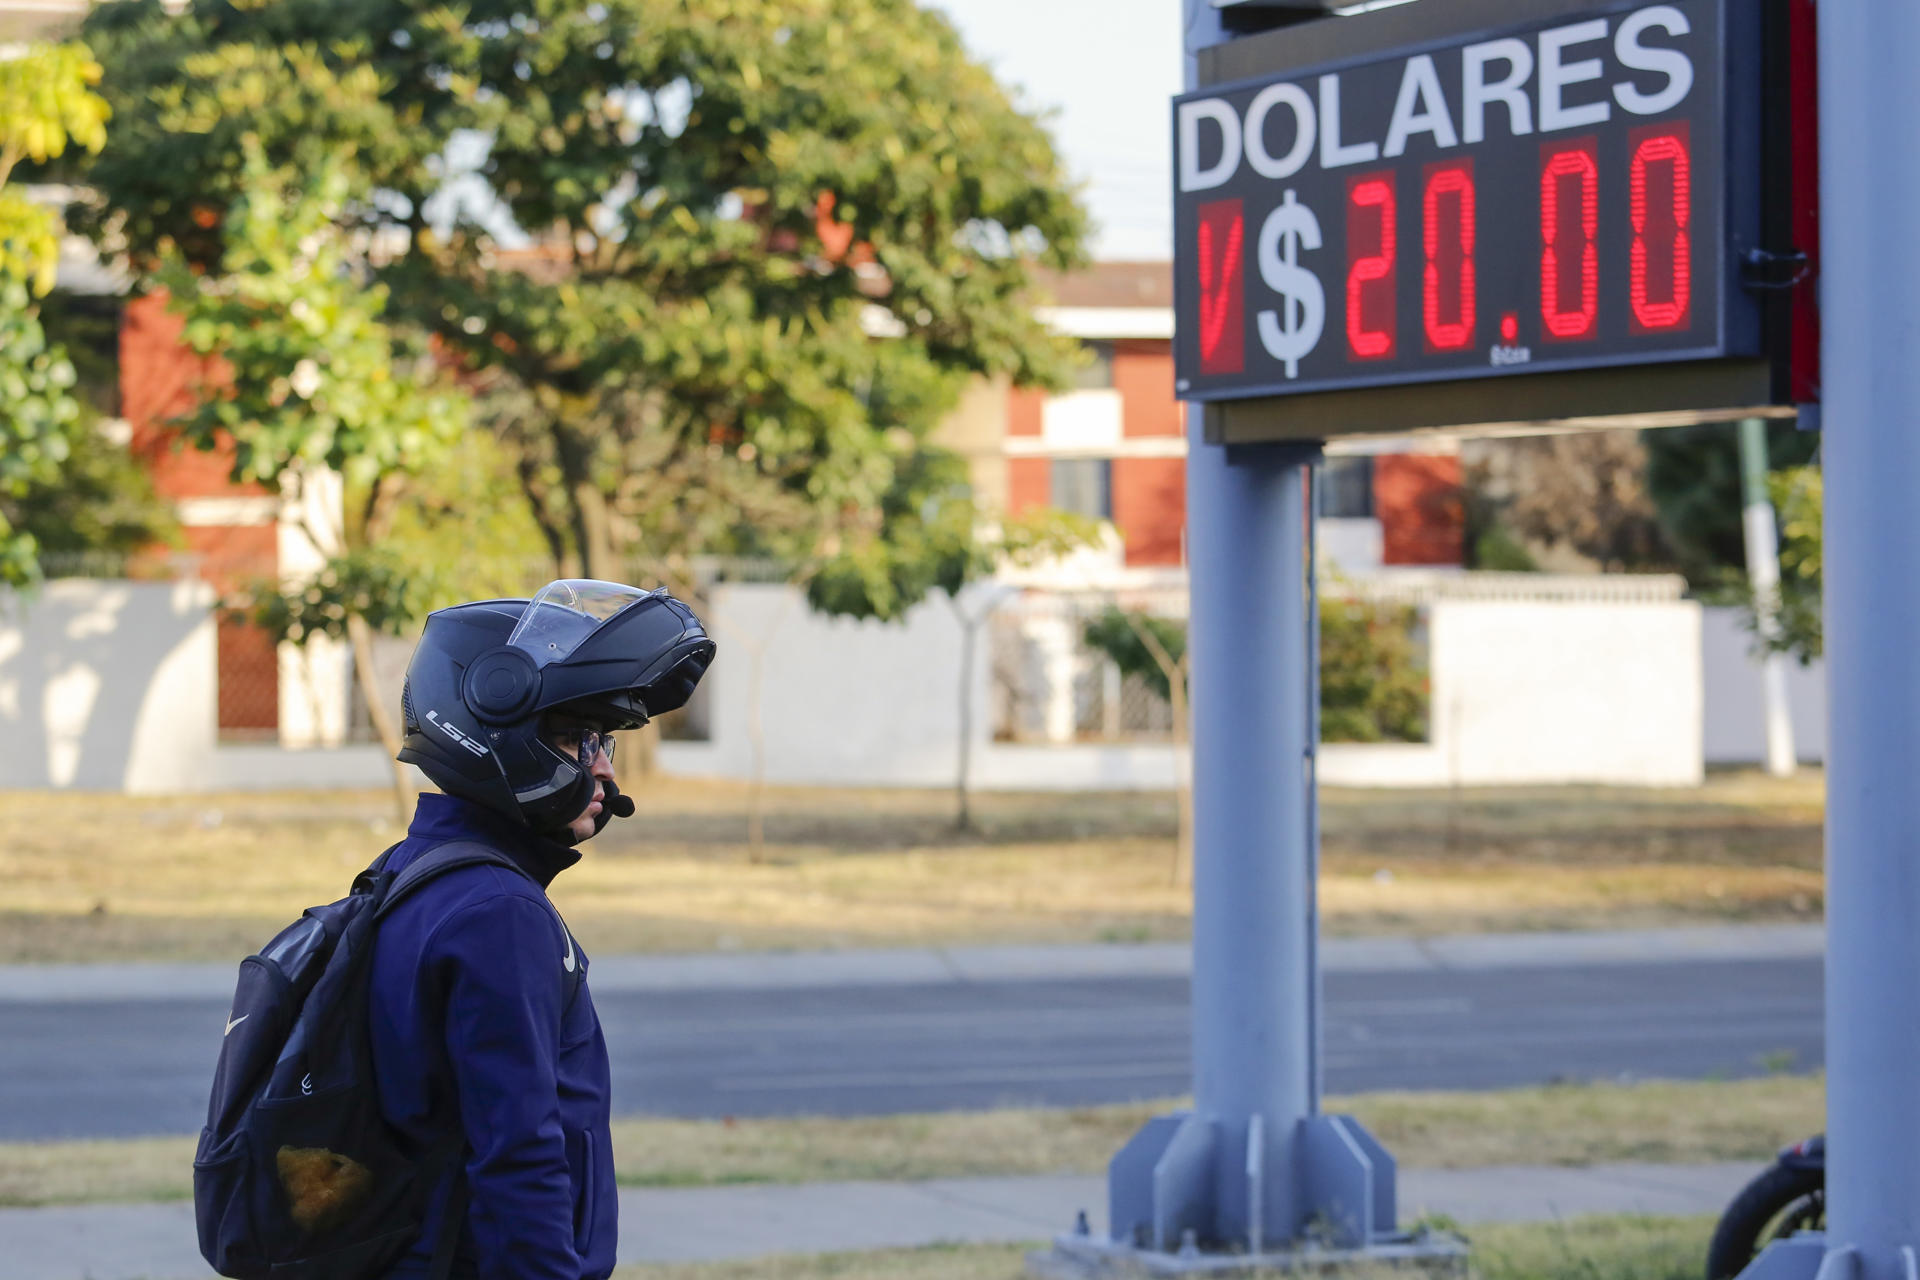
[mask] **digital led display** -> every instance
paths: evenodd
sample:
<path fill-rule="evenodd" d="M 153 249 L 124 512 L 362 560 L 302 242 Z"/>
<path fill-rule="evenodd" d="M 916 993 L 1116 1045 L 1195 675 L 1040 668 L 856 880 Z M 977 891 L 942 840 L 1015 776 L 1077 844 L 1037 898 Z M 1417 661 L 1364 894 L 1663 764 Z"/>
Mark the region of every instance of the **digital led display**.
<path fill-rule="evenodd" d="M 1183 398 L 1207 400 L 1757 354 L 1760 331 L 1738 282 L 1738 238 L 1729 215 L 1729 168 L 1750 163 L 1747 137 L 1728 120 L 1725 0 L 1556 7 L 1552 17 L 1213 87 L 1175 99 L 1176 387 Z"/>

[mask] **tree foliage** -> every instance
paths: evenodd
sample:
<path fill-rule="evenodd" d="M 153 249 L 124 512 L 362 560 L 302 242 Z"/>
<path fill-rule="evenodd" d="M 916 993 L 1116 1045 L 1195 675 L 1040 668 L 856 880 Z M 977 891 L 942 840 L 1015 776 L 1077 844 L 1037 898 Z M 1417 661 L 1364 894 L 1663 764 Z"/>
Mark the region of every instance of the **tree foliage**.
<path fill-rule="evenodd" d="M 337 553 L 319 576 L 282 596 L 268 588 L 258 616 L 281 638 L 299 640 L 318 633 L 343 637 L 353 616 L 395 632 L 416 618 L 431 587 L 378 547 L 381 525 L 401 479 L 438 463 L 465 424 L 465 399 L 438 385 L 439 371 L 423 343 L 385 325 L 386 288 L 363 280 L 337 219 L 350 187 L 344 162 L 330 158 L 305 177 L 272 169 L 258 143 L 247 139 L 245 194 L 228 207 L 223 225 L 224 249 L 216 271 L 198 270 L 176 251 L 163 258 L 156 275 L 184 320 L 184 341 L 201 356 L 218 356 L 220 374 L 175 423 L 188 443 L 207 449 L 232 445 L 234 482 L 260 482 L 293 498 L 318 477 L 338 474 L 363 501 L 339 526 L 308 531 L 317 550 Z"/>
<path fill-rule="evenodd" d="M 863 529 L 807 576 L 808 599 L 814 610 L 836 616 L 895 621 L 935 590 L 957 601 L 966 587 L 1008 564 L 1023 566 L 1062 556 L 1098 541 L 1098 522 L 1070 513 L 1040 507 L 1016 516 L 1003 516 L 980 507 L 964 483 L 964 463 L 952 455 L 930 449 L 918 452 Z"/>
<path fill-rule="evenodd" d="M 1640 432 L 1610 430 L 1486 442 L 1477 446 L 1468 472 L 1471 548 L 1476 568 L 1515 570 L 1537 567 L 1528 545 L 1546 552 L 1562 550 L 1613 572 L 1669 568 L 1672 563 L 1654 505 L 1646 489 L 1646 455 Z"/>
<path fill-rule="evenodd" d="M 176 18 L 153 0 L 122 0 L 96 8 L 86 30 L 107 52 L 117 107 L 131 123 L 91 171 L 104 199 L 93 227 L 117 229 L 136 260 L 173 252 L 198 265 L 219 258 L 219 229 L 242 188 L 237 141 L 251 133 L 273 167 L 310 173 L 322 158 L 351 149 L 353 183 L 335 225 L 364 232 L 397 322 L 431 334 L 481 390 L 480 419 L 516 452 L 516 475 L 556 562 L 611 577 L 636 557 L 667 578 L 687 578 L 692 555 L 715 551 L 814 557 L 867 541 L 869 523 L 969 374 L 1004 374 L 1023 384 L 1059 377 L 1067 349 L 1035 321 L 1027 294 L 1032 268 L 1078 263 L 1085 224 L 1046 136 L 965 53 L 946 18 L 904 0 L 558 0 L 454 10 L 425 0 L 274 0 L 244 5 L 195 0 Z"/>
<path fill-rule="evenodd" d="M 1111 660 L 1124 676 L 1139 678 L 1162 699 L 1171 700 L 1172 690 L 1169 676 L 1142 634 L 1148 632 L 1176 667 L 1184 661 L 1186 650 L 1186 627 L 1183 621 L 1149 614 L 1136 614 L 1131 619 L 1118 606 L 1109 608 L 1086 623 L 1083 629 L 1083 642 Z"/>
<path fill-rule="evenodd" d="M 1412 606 L 1384 604 L 1352 599 L 1324 598 L 1320 608 L 1320 731 L 1323 742 L 1423 741 L 1428 736 L 1429 678 L 1414 641 L 1417 612 Z"/>
<path fill-rule="evenodd" d="M 1785 469 L 1769 476 L 1769 491 L 1778 521 L 1780 583 L 1773 628 L 1762 625 L 1762 604 L 1748 579 L 1741 579 L 1735 594 L 1744 614 L 1743 620 L 1763 651 L 1784 652 L 1805 666 L 1823 654 L 1823 479 L 1819 467 L 1810 465 Z"/>
<path fill-rule="evenodd" d="M 62 349 L 48 342 L 32 298 L 51 288 L 58 259 L 58 224 L 53 211 L 31 200 L 11 179 L 18 164 L 58 158 L 72 144 L 95 151 L 103 145 L 109 106 L 91 87 L 101 79 L 101 69 L 83 45 L 34 45 L 0 65 L 0 586 L 29 583 L 39 575 L 35 536 L 19 524 L 22 505 L 59 481 L 59 470 L 71 450 L 71 437 L 81 421 L 80 405 L 72 393 L 77 374 Z"/>
<path fill-rule="evenodd" d="M 1646 483 L 1666 539 L 1682 569 L 1697 587 L 1711 587 L 1744 570 L 1743 501 L 1737 427 L 1730 422 L 1668 428 L 1643 433 L 1647 455 Z M 1792 422 L 1771 421 L 1766 425 L 1770 469 L 1776 472 L 1805 465 L 1813 459 L 1819 443 L 1818 433 L 1798 431 Z"/>

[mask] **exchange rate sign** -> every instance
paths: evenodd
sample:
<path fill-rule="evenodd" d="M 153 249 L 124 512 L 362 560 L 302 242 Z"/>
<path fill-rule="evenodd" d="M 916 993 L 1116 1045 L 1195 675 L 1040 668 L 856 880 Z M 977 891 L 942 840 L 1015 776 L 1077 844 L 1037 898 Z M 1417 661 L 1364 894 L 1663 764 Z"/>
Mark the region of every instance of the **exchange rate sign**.
<path fill-rule="evenodd" d="M 1758 328 L 1729 314 L 1746 308 L 1730 258 L 1729 169 L 1742 163 L 1728 126 L 1725 0 L 1606 7 L 1510 27 L 1212 88 L 1175 100 L 1177 379 L 1183 397 L 1212 399 L 1747 354 L 1757 351 Z"/>

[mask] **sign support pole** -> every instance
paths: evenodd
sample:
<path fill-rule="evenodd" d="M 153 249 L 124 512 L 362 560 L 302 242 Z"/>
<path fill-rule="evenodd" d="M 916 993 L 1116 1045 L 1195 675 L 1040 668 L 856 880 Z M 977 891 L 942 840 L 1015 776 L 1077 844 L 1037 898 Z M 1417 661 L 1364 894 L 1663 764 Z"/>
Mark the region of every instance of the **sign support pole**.
<path fill-rule="evenodd" d="M 1920 7 L 1863 0 L 1822 0 L 1817 12 L 1819 62 L 1825 637 L 1829 699 L 1826 1008 L 1827 1104 L 1827 1231 L 1774 1243 L 1742 1276 L 1770 1280 L 1909 1280 L 1920 1272 L 1920 892 L 1920 865 L 1912 846 L 1920 818 L 1920 660 L 1911 638 L 1920 632 L 1920 418 L 1920 240 L 1913 231 L 1913 211 L 1920 206 L 1920 84 L 1911 75 L 1920 58 Z"/>
<path fill-rule="evenodd" d="M 1052 1253 L 1031 1256 L 1029 1272 L 1040 1276 L 1179 1275 L 1217 1270 L 1219 1252 L 1280 1262 L 1308 1244 L 1322 1263 L 1346 1256 L 1415 1264 L 1431 1274 L 1464 1274 L 1464 1250 L 1457 1240 L 1395 1233 L 1395 1162 L 1352 1117 L 1319 1114 L 1319 972 L 1317 962 L 1317 584 L 1310 568 L 1313 473 L 1322 453 L 1319 442 L 1226 448 L 1206 442 L 1201 404 L 1186 405 L 1194 851 L 1192 1010 L 1195 1109 L 1151 1119 L 1109 1166 L 1109 1241 L 1063 1235 Z M 1198 84 L 1197 52 L 1228 37 L 1218 12 L 1207 0 L 1183 0 L 1187 85 Z"/>

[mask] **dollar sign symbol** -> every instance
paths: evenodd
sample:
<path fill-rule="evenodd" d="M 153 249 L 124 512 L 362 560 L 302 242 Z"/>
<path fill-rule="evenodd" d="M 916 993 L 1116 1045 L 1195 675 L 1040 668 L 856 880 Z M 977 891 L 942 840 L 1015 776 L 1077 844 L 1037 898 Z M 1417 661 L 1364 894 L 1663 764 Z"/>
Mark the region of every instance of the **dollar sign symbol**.
<path fill-rule="evenodd" d="M 1318 250 L 1322 243 L 1320 226 L 1310 207 L 1296 201 L 1294 190 L 1286 190 L 1282 203 L 1273 209 L 1262 226 L 1258 247 L 1259 268 L 1263 282 L 1282 298 L 1278 310 L 1261 311 L 1257 317 L 1260 338 L 1269 355 L 1284 363 L 1287 378 L 1298 377 L 1298 362 L 1315 348 L 1323 331 L 1326 301 L 1321 283 L 1312 271 L 1297 264 L 1300 250 Z"/>

